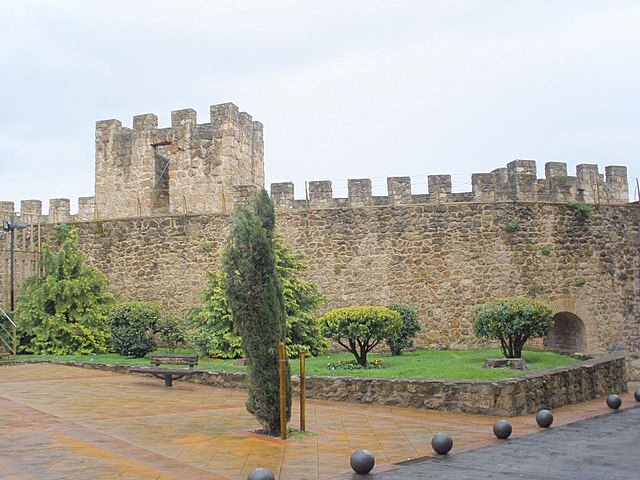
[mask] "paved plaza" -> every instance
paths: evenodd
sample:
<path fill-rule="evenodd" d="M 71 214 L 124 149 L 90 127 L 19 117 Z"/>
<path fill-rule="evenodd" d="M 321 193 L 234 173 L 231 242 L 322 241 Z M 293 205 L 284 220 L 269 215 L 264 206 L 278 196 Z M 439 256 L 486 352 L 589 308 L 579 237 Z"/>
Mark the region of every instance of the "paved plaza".
<path fill-rule="evenodd" d="M 539 437 L 562 445 L 562 426 L 582 419 L 609 413 L 602 399 L 556 410 L 553 428 L 540 434 L 516 441 L 497 441 L 491 433 L 496 417 L 308 400 L 307 405 L 307 434 L 283 441 L 253 433 L 261 427 L 244 408 L 245 392 L 176 381 L 173 388 L 165 388 L 161 380 L 149 377 L 49 364 L 30 364 L 0 367 L 0 467 L 1 477 L 30 480 L 84 479 L 245 479 L 250 471 L 259 466 L 271 469 L 279 480 L 350 478 L 349 458 L 352 451 L 364 447 L 376 455 L 374 478 L 422 478 L 406 468 L 425 470 L 433 465 L 446 466 L 493 449 L 520 446 L 520 454 L 527 450 L 527 442 Z M 431 436 L 444 430 L 454 437 L 454 451 L 446 459 L 436 458 L 430 447 Z M 514 427 L 513 439 L 540 431 L 533 415 L 509 419 Z M 636 427 L 634 445 L 616 444 L 617 453 L 637 452 L 638 408 L 629 417 Z M 637 407 L 631 392 L 623 396 L 623 408 Z M 427 460 L 399 466 L 393 464 L 430 455 Z M 293 399 L 295 406 L 290 426 L 297 427 L 297 399 Z M 630 413 L 608 414 L 620 423 Z M 594 440 L 585 440 L 584 449 L 598 447 Z M 489 467 L 503 456 L 486 456 Z M 472 475 L 440 478 L 486 478 Z M 540 462 L 531 453 L 528 458 Z"/>
<path fill-rule="evenodd" d="M 548 430 L 513 441 L 507 441 L 457 455 L 427 459 L 396 467 L 393 471 L 370 475 L 371 480 L 399 480 L 403 479 L 422 480 L 432 479 L 445 480 L 501 480 L 524 479 L 532 480 L 569 479 L 592 480 L 630 480 L 640 478 L 640 460 L 638 453 L 640 442 L 640 408 L 631 408 L 620 412 L 606 414 Z"/>

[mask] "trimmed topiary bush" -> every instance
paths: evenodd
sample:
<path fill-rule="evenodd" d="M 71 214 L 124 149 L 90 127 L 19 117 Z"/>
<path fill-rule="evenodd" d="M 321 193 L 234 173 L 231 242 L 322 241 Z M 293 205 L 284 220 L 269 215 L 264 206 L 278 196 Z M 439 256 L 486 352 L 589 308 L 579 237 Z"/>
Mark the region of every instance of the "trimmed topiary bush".
<path fill-rule="evenodd" d="M 111 348 L 113 352 L 124 356 L 140 358 L 153 351 L 156 347 L 154 333 L 161 314 L 160 308 L 156 304 L 149 302 L 127 302 L 120 305 L 113 307 L 109 315 L 109 323 L 111 334 Z"/>
<path fill-rule="evenodd" d="M 324 334 L 335 341 L 347 350 L 352 353 L 360 366 L 367 367 L 367 354 L 384 339 L 396 335 L 402 327 L 402 318 L 398 312 L 387 307 L 373 306 L 354 306 L 332 310 L 324 315 L 320 320 Z"/>
<path fill-rule="evenodd" d="M 521 353 L 525 343 L 531 338 L 545 336 L 553 326 L 553 314 L 551 309 L 546 305 L 536 300 L 527 298 L 504 298 L 489 302 L 479 307 L 475 313 L 474 329 L 477 336 L 498 340 L 503 354 L 507 358 L 521 358 Z"/>
<path fill-rule="evenodd" d="M 387 307 L 398 312 L 402 319 L 402 326 L 398 332 L 391 336 L 386 338 L 386 342 L 390 348 L 392 356 L 401 355 L 403 349 L 409 348 L 413 348 L 413 339 L 420 330 L 419 318 L 415 310 L 408 306 L 396 304 L 391 304 Z"/>

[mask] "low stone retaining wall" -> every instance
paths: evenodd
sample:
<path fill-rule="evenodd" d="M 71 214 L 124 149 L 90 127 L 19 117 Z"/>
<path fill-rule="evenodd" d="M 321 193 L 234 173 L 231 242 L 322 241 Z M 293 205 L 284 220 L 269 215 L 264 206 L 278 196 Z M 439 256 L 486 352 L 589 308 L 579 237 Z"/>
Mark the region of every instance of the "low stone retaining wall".
<path fill-rule="evenodd" d="M 391 379 L 347 377 L 307 376 L 307 398 L 403 407 L 504 416 L 511 416 L 535 413 L 542 408 L 552 409 L 593 399 L 627 391 L 626 362 L 624 353 L 594 358 L 579 364 L 547 370 L 498 381 L 411 379 Z M 234 372 L 202 371 L 187 378 L 186 381 L 226 388 L 246 388 L 246 374 Z M 56 361 L 56 363 L 128 373 L 130 366 L 113 364 L 96 364 Z M 299 377 L 292 376 L 293 391 L 298 393 Z"/>

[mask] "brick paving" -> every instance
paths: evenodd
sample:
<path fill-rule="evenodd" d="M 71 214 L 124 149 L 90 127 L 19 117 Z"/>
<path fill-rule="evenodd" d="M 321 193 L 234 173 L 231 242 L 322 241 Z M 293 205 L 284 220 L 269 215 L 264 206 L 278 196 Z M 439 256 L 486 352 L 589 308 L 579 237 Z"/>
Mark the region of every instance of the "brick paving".
<path fill-rule="evenodd" d="M 245 392 L 176 381 L 173 388 L 165 388 L 162 381 L 154 378 L 48 364 L 30 364 L 0 367 L 0 470 L 3 478 L 56 480 L 61 479 L 245 479 L 250 471 L 259 466 L 271 469 L 279 480 L 350 478 L 349 458 L 352 451 L 364 447 L 376 455 L 375 476 L 402 471 L 392 464 L 431 455 L 430 439 L 438 431 L 448 431 L 455 440 L 453 459 L 458 453 L 497 443 L 491 432 L 495 417 L 311 400 L 307 400 L 307 429 L 311 434 L 283 441 L 252 433 L 261 426 L 244 409 Z M 608 412 L 602 399 L 555 410 L 555 427 Z M 514 438 L 540 431 L 532 415 L 509 419 L 514 427 Z M 636 405 L 631 392 L 623 395 L 623 409 Z M 291 425 L 297 427 L 298 409 L 294 408 Z"/>

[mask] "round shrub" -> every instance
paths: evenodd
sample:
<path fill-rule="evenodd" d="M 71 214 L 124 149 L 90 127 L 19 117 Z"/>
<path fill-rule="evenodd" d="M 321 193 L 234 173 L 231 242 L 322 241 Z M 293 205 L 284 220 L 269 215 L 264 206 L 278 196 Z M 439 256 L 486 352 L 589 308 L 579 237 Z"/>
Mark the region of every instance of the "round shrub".
<path fill-rule="evenodd" d="M 153 351 L 156 347 L 154 333 L 161 314 L 160 309 L 157 305 L 149 302 L 127 302 L 113 308 L 109 315 L 109 324 L 111 332 L 111 347 L 112 351 L 121 355 L 140 358 Z"/>
<path fill-rule="evenodd" d="M 390 348 L 392 355 L 401 355 L 403 349 L 409 348 L 413 347 L 413 339 L 420 330 L 419 317 L 413 308 L 407 306 L 396 304 L 392 304 L 387 307 L 399 313 L 402 319 L 402 326 L 395 334 L 385 339 Z"/>
<path fill-rule="evenodd" d="M 159 317 L 155 330 L 159 339 L 161 346 L 167 349 L 172 355 L 177 348 L 185 344 L 187 340 L 187 333 L 183 324 L 179 319 L 172 315 L 165 313 Z"/>
<path fill-rule="evenodd" d="M 399 313 L 387 307 L 375 306 L 354 306 L 332 310 L 324 315 L 320 320 L 323 332 L 328 337 L 332 339 L 352 353 L 360 366 L 367 367 L 367 354 L 382 340 L 396 334 L 402 326 L 402 319 Z"/>
<path fill-rule="evenodd" d="M 474 330 L 477 336 L 498 340 L 503 354 L 506 358 L 521 358 L 522 349 L 529 338 L 545 336 L 553 326 L 553 314 L 551 309 L 546 305 L 536 300 L 527 298 L 504 298 L 489 302 L 479 307 L 475 313 Z"/>

